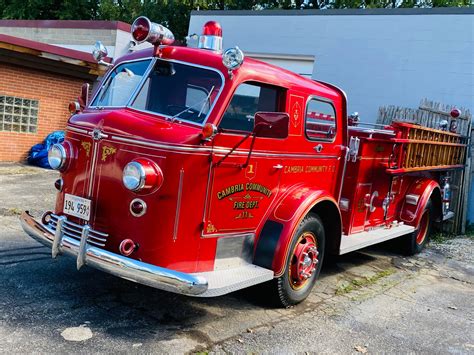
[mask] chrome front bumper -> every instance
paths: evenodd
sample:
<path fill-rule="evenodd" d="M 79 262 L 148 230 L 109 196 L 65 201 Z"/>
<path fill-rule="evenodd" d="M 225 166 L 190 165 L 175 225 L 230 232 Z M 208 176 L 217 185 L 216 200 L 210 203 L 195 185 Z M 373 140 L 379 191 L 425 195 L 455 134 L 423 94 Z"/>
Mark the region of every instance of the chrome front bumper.
<path fill-rule="evenodd" d="M 76 257 L 78 270 L 83 265 L 87 265 L 125 279 L 163 290 L 176 293 L 193 296 L 199 295 L 205 292 L 208 288 L 208 282 L 204 277 L 175 271 L 139 261 L 116 254 L 91 245 L 87 243 L 89 226 L 85 226 L 82 232 L 80 241 L 65 235 L 62 227 L 65 217 L 61 217 L 54 234 L 50 231 L 42 224 L 38 222 L 27 212 L 23 212 L 20 218 L 22 227 L 29 236 L 41 243 L 52 248 L 52 257 L 55 258 L 58 254 L 63 253 L 71 254 Z"/>

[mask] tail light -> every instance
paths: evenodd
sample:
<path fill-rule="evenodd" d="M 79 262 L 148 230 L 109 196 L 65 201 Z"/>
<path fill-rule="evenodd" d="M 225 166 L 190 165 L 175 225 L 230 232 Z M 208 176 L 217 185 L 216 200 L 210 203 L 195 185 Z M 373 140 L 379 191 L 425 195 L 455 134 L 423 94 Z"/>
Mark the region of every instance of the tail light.
<path fill-rule="evenodd" d="M 159 24 L 154 23 L 150 21 L 147 17 L 141 16 L 136 19 L 133 23 L 131 29 L 133 39 L 138 43 L 142 43 L 146 41 L 153 44 L 157 45 L 161 44 L 165 45 L 169 45 L 173 43 L 175 39 L 173 33 L 167 28 Z"/>

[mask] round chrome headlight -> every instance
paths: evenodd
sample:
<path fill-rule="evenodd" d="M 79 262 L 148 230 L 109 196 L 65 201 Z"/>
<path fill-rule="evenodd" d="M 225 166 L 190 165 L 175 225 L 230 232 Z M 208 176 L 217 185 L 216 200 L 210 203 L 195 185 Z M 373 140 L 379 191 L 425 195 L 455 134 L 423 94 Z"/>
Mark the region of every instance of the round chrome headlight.
<path fill-rule="evenodd" d="M 48 162 L 51 168 L 57 170 L 59 170 L 64 167 L 66 162 L 67 156 L 66 151 L 63 145 L 58 143 L 51 146 L 48 152 Z"/>
<path fill-rule="evenodd" d="M 146 175 L 145 168 L 138 162 L 134 161 L 127 164 L 124 169 L 122 179 L 124 186 L 128 189 L 132 191 L 136 191 L 141 189 L 145 184 L 146 179 Z"/>

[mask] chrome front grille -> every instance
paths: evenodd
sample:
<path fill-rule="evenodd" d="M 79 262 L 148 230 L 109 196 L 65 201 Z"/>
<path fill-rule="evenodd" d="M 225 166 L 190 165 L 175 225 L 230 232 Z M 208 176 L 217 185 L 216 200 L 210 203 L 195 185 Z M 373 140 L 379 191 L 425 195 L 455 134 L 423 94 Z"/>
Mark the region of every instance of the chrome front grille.
<path fill-rule="evenodd" d="M 74 223 L 66 219 L 63 225 L 63 234 L 79 241 L 81 240 L 81 235 L 85 226 Z M 104 247 L 108 238 L 108 234 L 100 232 L 90 229 L 88 234 L 87 243 L 95 246 Z M 51 213 L 46 216 L 51 217 L 49 218 L 42 217 L 45 222 L 44 226 L 54 234 L 56 230 L 59 216 Z"/>

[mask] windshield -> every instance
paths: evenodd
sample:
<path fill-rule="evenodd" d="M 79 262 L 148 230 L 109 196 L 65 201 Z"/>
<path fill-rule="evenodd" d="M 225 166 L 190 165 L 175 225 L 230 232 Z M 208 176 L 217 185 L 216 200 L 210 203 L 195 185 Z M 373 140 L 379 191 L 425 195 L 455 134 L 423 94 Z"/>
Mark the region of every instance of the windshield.
<path fill-rule="evenodd" d="M 144 61 L 139 61 L 121 64 L 114 68 L 96 96 L 91 106 L 96 106 L 103 107 L 107 106 L 112 107 L 124 107 L 129 101 L 133 92 L 134 92 L 141 81 L 146 70 L 152 60 L 142 60 Z"/>
<path fill-rule="evenodd" d="M 194 122 L 200 124 L 204 122 L 210 110 L 220 91 L 222 84 L 222 79 L 220 74 L 216 71 L 184 64 L 158 60 L 133 102 L 131 107 L 141 110 L 149 111 L 172 118 Z"/>

